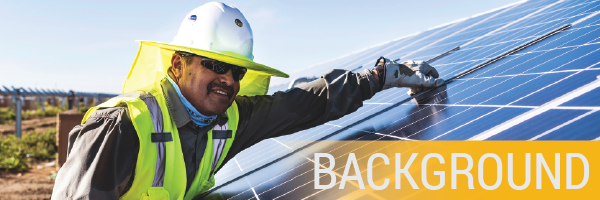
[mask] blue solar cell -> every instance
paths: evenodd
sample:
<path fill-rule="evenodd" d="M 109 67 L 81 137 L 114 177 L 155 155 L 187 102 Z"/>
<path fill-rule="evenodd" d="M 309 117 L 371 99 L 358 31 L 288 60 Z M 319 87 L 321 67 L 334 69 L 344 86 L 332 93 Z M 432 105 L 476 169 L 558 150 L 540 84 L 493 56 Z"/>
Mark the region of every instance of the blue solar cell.
<path fill-rule="evenodd" d="M 576 12 L 586 13 L 589 14 L 596 11 L 600 10 L 600 2 L 596 1 L 595 2 L 591 2 L 583 3 L 584 4 L 581 9 L 577 10 Z"/>
<path fill-rule="evenodd" d="M 453 54 L 442 58 L 435 62 L 439 65 L 441 64 L 444 65 L 454 65 L 458 63 L 470 62 L 468 61 L 472 59 L 465 59 L 465 57 L 477 52 L 478 51 L 482 49 L 484 47 L 479 47 L 475 48 L 470 48 L 462 49 L 456 52 L 452 53 Z"/>
<path fill-rule="evenodd" d="M 535 92 L 548 85 L 554 83 L 559 80 L 566 77 L 573 73 L 555 73 L 557 74 L 534 75 L 526 75 L 511 77 L 501 84 L 492 89 L 485 91 L 481 93 L 482 96 L 489 95 L 489 98 L 480 103 L 487 105 L 506 105 L 519 99 L 525 96 Z M 544 103 L 548 101 L 548 97 L 541 97 L 544 99 L 536 101 L 538 102 L 543 101 Z M 513 104 L 514 105 L 524 105 L 522 104 Z"/>
<path fill-rule="evenodd" d="M 573 121 L 551 132 L 546 135 L 539 138 L 538 140 L 590 140 L 599 139 L 600 126 L 597 125 L 600 123 L 600 112 L 590 111 L 592 113 L 582 118 L 574 121 Z"/>
<path fill-rule="evenodd" d="M 516 7 L 512 9 L 503 15 L 496 18 L 491 19 L 486 23 L 489 23 L 488 26 L 492 24 L 498 26 L 512 22 L 527 15 L 536 10 L 540 9 L 541 7 L 533 5 L 527 5 L 529 4 L 527 1 L 526 3 L 519 5 Z M 482 25 L 480 26 L 484 26 L 486 25 Z"/>
<path fill-rule="evenodd" d="M 435 57 L 452 49 L 457 47 L 459 45 L 453 44 L 442 44 L 440 45 L 432 46 L 411 55 L 402 60 L 427 60 L 431 58 Z"/>
<path fill-rule="evenodd" d="M 556 78 L 559 78 L 556 76 L 548 76 L 549 74 L 544 75 L 541 79 L 541 84 L 522 88 L 520 92 L 524 93 L 532 90 L 532 86 L 535 88 L 543 86 L 549 86 L 542 90 L 524 98 L 514 103 L 514 105 L 537 106 L 547 102 L 565 94 L 578 88 L 595 80 L 598 75 L 600 75 L 600 71 L 595 70 L 593 71 L 581 72 L 561 81 L 561 82 L 550 86 Z M 552 77 L 547 79 L 544 77 Z"/>
<path fill-rule="evenodd" d="M 570 46 L 581 45 L 592 41 L 598 39 L 598 35 L 600 34 L 600 26 L 590 26 L 592 27 L 587 27 L 575 30 L 578 33 L 573 33 L 578 36 L 575 39 L 569 38 L 570 40 L 567 42 L 561 45 L 562 46 Z"/>
<path fill-rule="evenodd" d="M 462 59 L 468 60 L 477 59 L 485 59 L 485 62 L 486 61 L 503 53 L 509 50 L 513 47 L 523 42 L 519 41 L 504 41 L 506 42 L 495 43 L 491 43 L 487 45 L 470 55 L 463 57 Z"/>
<path fill-rule="evenodd" d="M 475 65 L 479 63 L 483 60 L 475 60 L 471 61 L 467 61 L 459 63 L 454 63 L 446 65 L 439 66 L 435 65 L 433 66 L 437 68 L 441 78 L 448 79 L 461 72 L 472 67 L 477 66 Z"/>
<path fill-rule="evenodd" d="M 520 32 L 519 38 L 531 38 L 538 37 L 556 29 L 563 26 L 568 23 L 562 20 L 558 22 L 547 22 L 533 25 L 529 27 L 527 27 L 525 31 Z"/>
<path fill-rule="evenodd" d="M 382 133 L 405 137 L 417 140 L 430 140 L 439 136 L 445 132 L 456 128 L 476 118 L 497 109 L 490 107 L 474 107 L 452 106 L 429 106 L 412 113 L 404 120 L 390 126 L 389 129 L 380 131 Z M 453 134 L 457 137 L 461 137 L 462 132 L 457 132 Z"/>
<path fill-rule="evenodd" d="M 551 71 L 557 69 L 569 61 L 569 59 L 573 59 L 578 55 L 568 54 L 576 48 L 566 48 L 564 49 L 556 49 L 549 51 L 542 52 L 538 54 L 523 55 L 525 58 L 532 57 L 527 62 L 520 65 L 514 67 L 510 67 L 506 70 L 497 75 L 509 75 L 527 73 L 534 73 Z"/>
<path fill-rule="evenodd" d="M 556 20 L 557 15 L 566 12 L 572 13 L 576 8 L 569 9 L 565 9 L 559 12 L 551 12 L 544 14 L 537 15 L 514 24 L 504 29 L 500 32 L 485 38 L 470 45 L 478 46 L 485 44 L 491 41 L 499 41 L 512 40 L 526 37 L 530 37 L 533 35 L 540 35 L 555 28 L 559 27 L 565 24 L 575 20 L 574 18 L 566 19 L 562 19 Z M 555 20 L 552 22 L 544 22 L 549 20 Z"/>
<path fill-rule="evenodd" d="M 354 130 L 359 130 L 364 131 L 368 133 L 373 132 L 380 131 L 391 124 L 396 123 L 394 122 L 403 120 L 407 117 L 414 112 L 414 106 L 410 106 L 400 105 L 402 106 L 397 106 L 379 115 L 374 118 L 368 120 L 351 128 Z M 393 105 L 388 105 L 385 107 L 389 107 Z"/>
<path fill-rule="evenodd" d="M 551 71 L 571 70 L 580 69 L 585 69 L 597 64 L 600 60 L 600 44 L 595 44 L 597 45 L 583 46 L 572 51 L 563 56 L 561 56 L 561 60 L 571 59 L 573 60 L 568 61 L 556 68 Z"/>
<path fill-rule="evenodd" d="M 497 108 L 490 112 L 483 115 L 478 116 L 472 121 L 462 124 L 458 127 L 454 129 L 449 129 L 442 133 L 441 132 L 437 138 L 433 140 L 466 140 L 478 134 L 517 116 L 530 110 L 530 108 L 519 108 L 506 107 L 502 108 Z"/>
<path fill-rule="evenodd" d="M 507 41 L 500 43 L 492 44 L 494 45 L 489 47 L 491 47 L 484 51 L 480 52 L 476 56 L 476 57 L 481 58 L 492 58 L 504 53 L 523 43 L 523 41 L 518 40 L 514 40 L 512 41 Z"/>
<path fill-rule="evenodd" d="M 583 22 L 574 26 L 574 28 L 579 28 L 583 27 L 592 26 L 600 24 L 600 15 L 596 15 Z M 597 6 L 596 9 L 598 8 Z"/>
<path fill-rule="evenodd" d="M 589 111 L 590 110 L 564 110 L 552 109 L 523 122 L 508 129 L 496 135 L 489 138 L 488 140 L 528 140 L 553 128 L 568 121 Z"/>
<path fill-rule="evenodd" d="M 589 3 L 575 2 L 566 2 L 561 5 L 555 6 L 549 9 L 548 14 L 543 14 L 536 17 L 546 21 L 556 21 L 560 20 L 564 23 L 570 23 L 586 15 L 581 15 L 581 13 L 589 12 L 595 5 L 590 5 Z"/>
<path fill-rule="evenodd" d="M 600 106 L 600 88 L 597 88 L 593 90 L 573 99 L 561 105 L 562 106 Z"/>
<path fill-rule="evenodd" d="M 498 28 L 499 26 L 492 24 L 494 23 L 487 22 L 483 22 L 483 23 L 476 25 L 475 26 L 463 31 L 459 34 L 449 37 L 445 40 L 445 42 L 452 43 L 458 43 L 457 46 L 461 44 L 469 41 L 474 38 L 481 36 Z M 482 27 L 476 28 L 476 26 L 484 26 L 486 27 Z"/>
<path fill-rule="evenodd" d="M 545 52 L 535 52 L 531 53 L 523 54 L 518 54 L 507 57 L 485 68 L 468 75 L 464 78 L 469 78 L 488 77 L 495 76 L 508 70 L 512 68 L 526 68 L 536 66 L 529 63 L 528 61 L 539 56 Z"/>
<path fill-rule="evenodd" d="M 501 77 L 485 79 L 478 79 L 470 80 L 462 85 L 465 85 L 462 87 L 469 87 L 469 88 L 456 95 L 452 94 L 453 90 L 449 90 L 450 94 L 454 95 L 448 98 L 448 103 L 465 104 L 467 105 L 472 104 L 501 105 L 505 105 L 496 100 L 506 98 L 502 94 L 502 92 L 507 91 L 524 83 L 530 79 L 526 77 L 522 76 L 520 77 Z M 476 85 L 472 84 L 476 82 Z"/>
<path fill-rule="evenodd" d="M 581 37 L 585 37 L 583 35 L 599 27 L 588 27 L 586 28 L 573 28 L 569 29 L 541 42 L 534 45 L 528 48 L 528 51 L 539 51 L 553 49 L 559 47 L 564 47 L 568 46 L 577 45 L 582 41 L 578 39 Z M 575 41 L 579 40 L 579 42 Z M 573 43 L 569 42 L 573 41 Z"/>

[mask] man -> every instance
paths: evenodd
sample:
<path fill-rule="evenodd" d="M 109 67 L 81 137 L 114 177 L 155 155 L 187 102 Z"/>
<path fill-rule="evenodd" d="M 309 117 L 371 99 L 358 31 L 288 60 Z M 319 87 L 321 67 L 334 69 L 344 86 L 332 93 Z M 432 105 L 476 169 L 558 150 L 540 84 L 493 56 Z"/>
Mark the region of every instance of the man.
<path fill-rule="evenodd" d="M 354 73 L 344 70 L 334 70 L 325 74 L 319 79 L 284 92 L 278 92 L 271 96 L 266 95 L 270 76 L 287 77 L 287 74 L 252 61 L 252 34 L 250 26 L 238 9 L 222 3 L 211 2 L 197 8 L 185 17 L 177 36 L 171 44 L 143 41 L 133 66 L 124 86 L 123 94 L 89 110 L 82 123 L 74 128 L 69 135 L 68 158 L 58 174 L 53 192 L 52 199 L 190 199 L 214 187 L 214 175 L 221 166 L 241 151 L 264 139 L 289 134 L 325 123 L 357 110 L 365 99 L 369 99 L 379 90 L 393 87 L 414 87 L 415 91 L 423 87 L 436 87 L 443 83 L 434 68 L 422 62 L 399 64 L 380 57 L 377 69 Z"/>

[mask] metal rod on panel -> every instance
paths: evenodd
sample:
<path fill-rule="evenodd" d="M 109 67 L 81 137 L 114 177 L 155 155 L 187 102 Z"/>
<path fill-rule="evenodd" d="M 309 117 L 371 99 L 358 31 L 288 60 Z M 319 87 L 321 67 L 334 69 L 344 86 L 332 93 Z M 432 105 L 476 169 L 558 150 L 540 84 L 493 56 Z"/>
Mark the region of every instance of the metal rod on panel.
<path fill-rule="evenodd" d="M 548 38 L 568 29 L 571 27 L 571 24 L 567 24 L 546 34 L 540 37 L 519 46 L 498 56 L 487 61 L 477 66 L 462 72 L 455 76 L 447 80 L 446 80 L 445 84 L 449 83 L 455 80 L 463 77 L 471 73 L 502 59 L 533 45 Z"/>
<path fill-rule="evenodd" d="M 447 55 L 456 51 L 460 50 L 460 46 L 458 46 L 444 53 L 437 56 L 426 61 L 428 63 L 430 63 L 443 57 Z"/>

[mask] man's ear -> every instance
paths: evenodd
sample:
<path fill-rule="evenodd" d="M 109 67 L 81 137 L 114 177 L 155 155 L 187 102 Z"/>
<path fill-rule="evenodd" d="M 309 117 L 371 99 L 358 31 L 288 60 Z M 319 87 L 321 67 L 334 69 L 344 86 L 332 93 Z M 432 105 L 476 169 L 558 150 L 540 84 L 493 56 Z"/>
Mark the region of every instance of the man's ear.
<path fill-rule="evenodd" d="M 183 74 L 183 60 L 182 56 L 178 53 L 174 53 L 171 60 L 171 66 L 173 74 L 176 77 L 173 77 L 177 83 L 182 76 Z"/>

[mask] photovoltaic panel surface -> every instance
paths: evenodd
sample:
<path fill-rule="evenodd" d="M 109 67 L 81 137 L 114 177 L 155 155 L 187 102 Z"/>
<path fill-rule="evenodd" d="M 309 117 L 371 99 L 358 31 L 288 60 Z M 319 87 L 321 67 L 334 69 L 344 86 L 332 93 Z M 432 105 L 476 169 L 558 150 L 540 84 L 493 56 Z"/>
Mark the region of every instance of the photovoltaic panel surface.
<path fill-rule="evenodd" d="M 291 76 L 317 77 L 332 69 L 341 68 L 356 72 L 372 68 L 376 59 L 380 56 L 401 60 L 428 60 L 457 47 L 461 48 L 430 63 L 437 68 L 442 77 L 451 80 L 444 86 L 420 95 L 414 99 L 407 95 L 405 88 L 394 88 L 382 91 L 367 101 L 358 111 L 326 124 L 290 135 L 266 140 L 240 153 L 216 174 L 217 186 L 207 194 L 219 194 L 226 198 L 243 199 L 294 199 L 315 198 L 315 195 L 326 196 L 330 193 L 343 193 L 348 191 L 313 189 L 313 163 L 311 159 L 313 152 L 334 152 L 337 147 L 324 147 L 317 145 L 320 140 L 600 140 L 600 100 L 600 17 L 600 1 L 526 1 L 522 2 L 373 47 L 316 65 Z M 533 45 L 521 46 L 535 40 Z M 297 141 L 315 141 L 310 144 Z"/>

